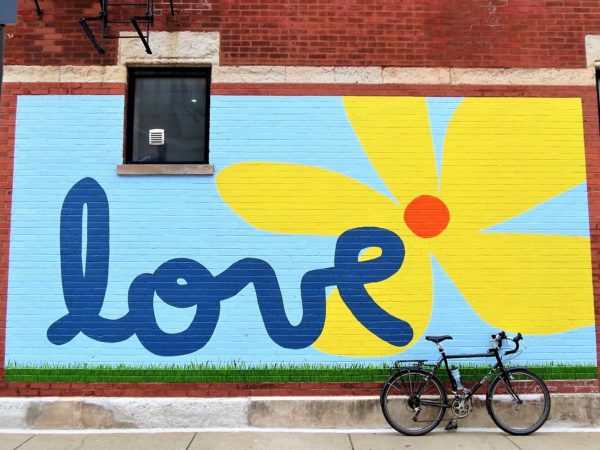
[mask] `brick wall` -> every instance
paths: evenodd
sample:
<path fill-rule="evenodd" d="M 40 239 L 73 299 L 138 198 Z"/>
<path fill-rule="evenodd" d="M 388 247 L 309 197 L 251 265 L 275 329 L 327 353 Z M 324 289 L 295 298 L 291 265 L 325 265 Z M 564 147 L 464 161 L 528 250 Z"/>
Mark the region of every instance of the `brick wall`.
<path fill-rule="evenodd" d="M 314 1 L 310 2 L 280 1 L 239 2 L 235 1 L 224 3 L 221 29 L 224 37 L 222 60 L 229 64 L 275 64 L 284 62 L 289 65 L 341 65 L 354 66 L 371 65 L 421 67 L 581 67 L 585 65 L 583 36 L 597 33 L 597 5 L 592 1 L 560 1 L 449 0 L 416 1 L 338 0 L 333 2 Z"/>
<path fill-rule="evenodd" d="M 421 86 L 356 86 L 274 85 L 215 85 L 212 90 L 218 101 L 213 102 L 213 136 L 212 159 L 218 170 L 227 166 L 224 156 L 235 143 L 223 144 L 233 137 L 224 127 L 226 113 L 232 105 L 231 101 L 237 101 L 236 111 L 243 107 L 239 96 L 249 96 L 247 106 L 252 105 L 252 99 L 264 98 L 268 103 L 282 96 L 294 99 L 307 94 L 325 99 L 340 95 L 389 96 L 400 96 L 465 97 L 483 95 L 492 97 L 579 98 L 583 100 L 583 123 L 588 164 L 588 187 L 590 211 L 594 283 L 596 284 L 599 267 L 596 246 L 597 238 L 597 209 L 598 175 L 593 161 L 600 147 L 597 133 L 598 121 L 596 113 L 595 89 L 543 87 L 539 88 L 517 87 L 437 87 L 425 88 Z M 245 383 L 209 384 L 179 384 L 175 386 L 156 384 L 99 383 L 95 384 L 71 383 L 10 382 L 0 385 L 4 395 L 187 395 L 191 396 L 240 395 L 314 395 L 375 394 L 379 384 L 365 383 L 271 383 L 249 384 Z M 123 273 L 125 283 L 129 283 L 133 277 L 128 274 L 128 266 L 138 273 L 151 271 L 156 267 L 152 263 L 148 266 L 143 259 L 133 257 L 138 246 L 128 237 L 127 229 L 136 223 L 125 223 L 119 200 L 115 200 L 116 194 L 123 202 L 128 195 L 137 195 L 131 189 L 140 184 L 144 184 L 145 197 L 155 198 L 153 184 L 129 178 L 119 180 L 113 176 L 101 175 L 104 165 L 110 171 L 120 159 L 120 145 L 112 145 L 101 151 L 95 143 L 93 148 L 88 148 L 85 153 L 74 159 L 72 169 L 78 167 L 78 159 L 91 157 L 97 162 L 93 166 L 83 163 L 77 177 L 94 176 L 102 183 L 110 199 L 111 211 L 115 211 L 113 221 L 125 226 L 126 230 L 112 231 L 116 249 L 116 261 L 111 264 L 111 273 Z M 32 96 L 42 100 L 48 95 L 79 95 L 122 96 L 125 86 L 112 84 L 25 84 L 6 84 L 3 97 L 4 108 L 14 108 L 17 94 L 25 98 Z M 209 261 L 211 251 L 202 240 L 190 241 L 186 248 L 176 244 L 169 244 L 171 232 L 167 232 L 164 244 L 153 245 L 152 258 L 158 255 L 160 261 L 179 256 L 192 256 L 203 264 Z M 291 259 L 300 265 L 309 254 L 302 250 L 298 261 L 292 256 L 285 256 L 277 247 L 260 250 L 256 245 L 242 251 L 231 251 L 224 247 L 221 251 L 231 255 L 225 258 L 228 262 L 213 271 L 218 272 L 225 269 L 227 265 L 242 257 L 262 257 L 272 263 L 284 257 L 282 261 Z M 21 167 L 15 172 L 21 177 L 39 177 L 37 183 L 42 186 L 50 174 L 49 169 L 55 165 L 59 147 L 52 143 L 58 136 L 46 140 L 54 149 L 48 155 L 53 155 L 46 165 L 35 167 L 24 163 L 24 149 L 30 147 L 26 134 L 21 134 Z M 39 353 L 40 349 L 32 346 L 37 310 L 32 304 L 27 316 L 30 323 L 28 345 L 15 353 L 14 328 L 9 352 L 36 359 L 47 358 Z M 597 381 L 562 381 L 550 383 L 553 390 L 564 392 L 588 392 L 598 390 Z M 51 249 L 59 229 L 54 229 L 55 219 L 49 219 L 50 232 L 45 231 L 46 225 L 36 232 L 38 247 Z M 60 285 L 60 279 L 50 276 L 44 284 L 44 303 L 59 309 L 62 297 L 53 298 L 53 288 Z M 2 281 L 6 290 L 9 237 L 8 224 L 2 228 Z M 13 291 L 12 297 L 18 304 L 28 304 L 27 298 L 21 296 L 33 294 L 43 286 L 32 280 L 27 289 Z M 7 140 L 14 142 L 14 113 L 4 120 L 1 130 Z M 16 209 L 19 229 L 12 235 L 18 242 L 31 233 L 22 227 L 22 223 L 18 217 L 22 215 L 23 197 L 19 196 L 21 205 Z M 554 353 L 561 352 L 573 344 L 567 340 L 560 340 L 546 348 Z M 246 315 L 251 316 L 255 307 L 256 297 L 250 293 L 242 303 L 249 309 Z M 56 214 L 66 189 L 61 188 L 58 183 L 53 183 L 51 189 L 56 189 Z M 49 254 L 31 263 L 35 268 L 39 261 L 50 259 L 50 268 L 58 255 Z M 8 206 L 11 200 L 10 189 L 12 185 L 10 178 L 7 182 L 4 204 Z M 96 353 L 96 358 L 108 358 L 98 362 L 111 362 L 110 350 Z M 242 226 L 235 223 L 218 222 L 221 233 L 232 226 L 237 227 Z M 182 212 L 180 207 L 188 202 L 172 203 L 172 216 Z M 248 148 L 255 148 L 262 138 L 258 135 L 248 141 Z M 15 273 L 22 271 L 20 256 L 13 260 Z M 87 137 L 74 127 L 71 140 L 79 136 L 86 141 Z M 111 298 L 118 303 L 124 304 L 125 296 L 112 294 Z M 138 208 L 138 216 L 152 215 L 151 210 Z M 285 262 L 275 263 L 279 273 L 288 267 Z M 462 330 L 457 336 L 461 339 L 475 339 Z M 135 354 L 128 354 L 119 349 L 120 357 L 135 359 Z M 289 290 L 284 283 L 284 296 L 294 296 L 294 289 Z M 258 337 L 252 331 L 245 339 L 251 342 Z M 70 178 L 63 163 L 64 170 L 60 174 L 61 178 Z M 196 190 L 206 183 L 202 180 L 192 186 Z M 6 156 L 8 162 L 12 162 L 11 145 Z M 325 152 L 318 159 L 324 162 L 330 159 Z M 87 109 L 86 112 L 96 116 L 103 112 Z M 212 228 L 210 221 L 202 226 L 206 232 Z M 227 323 L 227 312 L 223 312 L 220 322 Z M 80 125 L 86 128 L 88 121 L 81 116 Z M 582 341 L 577 345 L 589 346 L 590 342 Z M 46 273 L 45 269 L 35 269 L 41 274 Z M 61 119 L 55 118 L 51 123 L 60 123 Z M 535 360 L 539 355 L 532 354 L 530 359 Z M 259 337 L 265 332 L 257 329 Z M 161 217 L 165 224 L 169 217 Z M 181 198 L 193 195 L 191 191 Z M 25 203 L 30 209 L 34 204 Z M 157 204 L 150 209 L 157 211 Z M 596 314 L 598 314 L 598 302 L 596 302 Z M 260 355 L 260 343 L 256 348 Z M 333 145 L 339 137 L 331 140 Z M 111 287 L 116 279 L 111 278 Z M 598 332 L 594 336 L 597 344 Z M 72 355 L 80 354 L 77 349 Z M 23 190 L 17 184 L 17 190 Z M 61 133 L 63 139 L 68 137 Z M 4 308 L 2 314 L 7 315 Z M 69 141 L 63 141 L 67 146 Z M 183 227 L 179 232 L 184 233 Z"/>
<path fill-rule="evenodd" d="M 595 1 L 587 0 L 549 1 L 533 2 L 529 0 L 447 0 L 393 1 L 367 0 L 304 1 L 288 0 L 208 0 L 197 2 L 175 0 L 176 16 L 172 19 L 168 14 L 168 1 L 156 1 L 156 30 L 220 31 L 222 42 L 221 63 L 225 65 L 388 66 L 411 67 L 468 67 L 491 68 L 515 67 L 526 68 L 550 67 L 557 68 L 577 68 L 585 66 L 584 36 L 590 34 L 600 34 L 600 12 Z M 39 20 L 31 2 L 19 2 L 19 25 L 7 27 L 6 64 L 57 65 L 115 64 L 115 42 L 109 40 L 105 56 L 97 55 L 78 24 L 80 17 L 97 15 L 97 2 L 90 0 L 73 0 L 66 3 L 55 0 L 40 0 L 46 15 Z"/>
<path fill-rule="evenodd" d="M 40 5 L 44 12 L 43 18 L 39 18 L 36 13 L 33 2 L 19 2 L 19 12 L 17 25 L 6 26 L 5 64 L 26 65 L 112 65 L 116 63 L 117 39 L 106 39 L 106 55 L 99 55 L 88 40 L 79 24 L 81 17 L 96 17 L 100 11 L 97 0 L 70 0 L 66 2 L 55 0 L 41 0 Z M 177 15 L 173 19 L 169 13 L 169 2 L 163 0 L 154 2 L 156 18 L 153 30 L 181 31 L 215 31 L 219 29 L 220 17 L 219 0 L 209 1 L 188 2 L 181 0 L 175 0 Z M 134 14 L 144 15 L 146 9 L 138 10 L 124 9 L 123 13 L 116 7 L 111 16 L 115 19 L 123 20 Z M 136 35 L 131 25 L 111 25 L 108 31 L 111 36 L 115 36 L 121 31 L 131 31 L 130 35 Z M 89 25 L 100 42 L 101 38 L 99 22 L 90 21 Z"/>
<path fill-rule="evenodd" d="M 432 127 L 439 121 L 451 123 L 455 108 L 465 99 L 526 99 L 548 101 L 548 114 L 567 114 L 572 133 L 582 137 L 580 152 L 572 153 L 585 167 L 578 197 L 561 197 L 565 211 L 577 204 L 579 212 L 572 226 L 563 218 L 562 238 L 591 239 L 564 267 L 552 266 L 559 284 L 549 303 L 515 315 L 551 328 L 570 314 L 578 320 L 574 297 L 589 314 L 587 321 L 556 332 L 554 337 L 539 337 L 531 330 L 529 362 L 599 361 L 600 321 L 589 321 L 590 316 L 600 317 L 600 170 L 600 144 L 596 87 L 589 85 L 509 86 L 500 73 L 493 85 L 451 85 L 451 81 L 426 86 L 416 79 L 410 84 L 379 84 L 358 79 L 357 84 L 314 83 L 276 84 L 255 74 L 256 83 L 217 83 L 212 86 L 211 127 L 211 161 L 216 167 L 216 176 L 185 179 L 118 177 L 114 169 L 122 160 L 124 83 L 4 83 L 0 119 L 0 158 L 2 177 L 0 189 L 0 311 L 0 372 L 6 362 L 71 364 L 167 363 L 184 364 L 191 360 L 186 354 L 170 360 L 123 338 L 87 339 L 80 334 L 68 344 L 48 345 L 47 329 L 67 311 L 62 289 L 59 243 L 61 206 L 69 189 L 84 177 L 94 178 L 106 193 L 111 211 L 110 274 L 105 302 L 113 320 L 128 312 L 128 288 L 138 275 L 152 276 L 164 262 L 184 257 L 205 265 L 214 277 L 246 257 L 272 264 L 284 298 L 297 303 L 301 298 L 300 279 L 307 272 L 331 267 L 337 237 L 356 223 L 313 241 L 307 237 L 317 231 L 293 227 L 315 213 L 309 206 L 295 219 L 293 201 L 280 200 L 281 214 L 269 211 L 270 199 L 259 195 L 243 199 L 244 194 L 264 182 L 250 172 L 248 188 L 235 190 L 236 177 L 220 178 L 225 169 L 256 160 L 340 173 L 353 181 L 351 194 L 360 199 L 358 183 L 384 193 L 398 173 L 385 177 L 373 169 L 365 153 L 371 138 L 361 139 L 357 123 L 350 124 L 344 97 L 396 100 L 427 97 Z M 600 34 L 600 15 L 593 1 L 554 2 L 454 0 L 448 1 L 299 1 L 175 0 L 176 17 L 168 17 L 168 1 L 158 0 L 155 31 L 219 31 L 221 66 L 342 66 L 584 69 L 586 62 L 584 39 L 587 34 Z M 264 360 L 334 364 L 352 361 L 355 340 L 378 363 L 394 352 L 363 335 L 359 325 L 344 325 L 351 316 L 340 303 L 328 315 L 341 318 L 304 354 L 271 343 L 256 292 L 247 288 L 235 299 L 224 301 L 212 340 L 196 357 L 198 361 L 229 362 L 237 357 L 251 364 Z M 98 56 L 78 25 L 79 17 L 97 13 L 97 1 L 75 0 L 65 5 L 54 0 L 39 0 L 46 15 L 38 20 L 32 4 L 20 2 L 19 25 L 7 27 L 6 65 L 117 65 L 116 41 L 109 41 L 106 55 Z M 379 383 L 250 383 L 193 383 L 165 384 L 159 377 L 155 383 L 0 382 L 0 395 L 157 395 L 180 396 L 292 395 L 373 395 L 378 393 Z M 492 322 L 481 304 L 468 308 L 435 262 L 438 304 L 433 310 L 460 321 L 465 310 L 473 329 L 460 328 L 454 333 L 467 351 L 479 351 L 487 331 L 479 318 Z M 562 380 L 549 383 L 554 392 L 599 392 L 599 380 Z M 546 159 L 559 158 L 573 135 L 566 133 L 539 152 L 540 168 Z M 423 304 L 421 317 L 418 333 L 439 331 L 445 322 L 435 315 L 428 321 L 429 304 Z M 409 229 L 402 229 L 403 215 L 382 226 L 400 234 L 410 252 L 414 249 Z M 263 174 L 274 184 L 261 190 L 277 198 L 278 171 L 273 168 Z M 499 125 L 518 122 L 528 108 L 524 106 Z M 395 112 L 399 128 L 416 117 Z M 583 270 L 589 277 L 583 284 L 563 276 L 570 271 L 575 279 Z M 311 221 L 326 229 L 330 213 Z M 526 224 L 548 229 L 539 215 Z M 567 160 L 565 172 L 553 175 L 558 185 L 571 169 Z M 545 134 L 561 133 L 563 123 L 545 130 Z M 443 147 L 443 133 L 430 139 Z M 531 177 L 532 192 L 543 176 Z M 315 181 L 325 174 L 312 171 Z M 265 210 L 255 218 L 251 210 Z"/>
<path fill-rule="evenodd" d="M 379 396 L 381 389 L 382 383 L 215 383 L 177 383 L 65 383 L 0 383 L 0 394 L 7 397 L 64 396 L 134 397 L 236 397 L 251 396 L 256 397 L 273 396 Z M 594 380 L 569 380 L 567 381 L 548 381 L 547 385 L 551 393 L 567 393 L 586 394 L 599 392 L 598 382 Z"/>

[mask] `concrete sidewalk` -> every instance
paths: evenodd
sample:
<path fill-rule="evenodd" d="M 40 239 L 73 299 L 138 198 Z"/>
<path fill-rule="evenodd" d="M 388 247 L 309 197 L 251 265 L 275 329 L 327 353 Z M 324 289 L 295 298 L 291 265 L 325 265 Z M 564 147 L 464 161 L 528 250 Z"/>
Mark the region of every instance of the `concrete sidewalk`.
<path fill-rule="evenodd" d="M 581 430 L 576 432 L 558 432 L 540 431 L 530 436 L 520 437 L 511 436 L 500 432 L 488 432 L 460 430 L 454 432 L 436 431 L 421 437 L 408 437 L 395 433 L 296 432 L 284 431 L 276 432 L 252 431 L 155 433 L 49 434 L 0 434 L 0 450 L 120 450 L 231 450 L 236 449 L 259 450 L 369 450 L 415 449 L 426 450 L 546 450 L 550 448 L 575 450 L 600 448 L 600 433 Z"/>

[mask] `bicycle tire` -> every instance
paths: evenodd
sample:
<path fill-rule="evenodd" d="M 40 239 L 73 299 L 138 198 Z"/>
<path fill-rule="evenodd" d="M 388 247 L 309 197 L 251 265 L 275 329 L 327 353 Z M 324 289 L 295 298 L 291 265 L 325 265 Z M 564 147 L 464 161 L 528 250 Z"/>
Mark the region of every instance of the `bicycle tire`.
<path fill-rule="evenodd" d="M 442 384 L 433 373 L 417 368 L 412 369 L 408 368 L 399 371 L 392 375 L 383 386 L 380 397 L 380 403 L 385 420 L 396 430 L 405 435 L 414 436 L 424 435 L 437 427 L 444 417 L 446 406 L 446 394 Z"/>
<path fill-rule="evenodd" d="M 511 368 L 497 375 L 492 381 L 488 389 L 486 403 L 489 415 L 497 426 L 506 432 L 513 435 L 528 435 L 539 429 L 546 421 L 550 413 L 551 401 L 549 391 L 543 380 L 537 375 L 525 368 Z M 519 403 L 513 394 L 519 396 Z"/>

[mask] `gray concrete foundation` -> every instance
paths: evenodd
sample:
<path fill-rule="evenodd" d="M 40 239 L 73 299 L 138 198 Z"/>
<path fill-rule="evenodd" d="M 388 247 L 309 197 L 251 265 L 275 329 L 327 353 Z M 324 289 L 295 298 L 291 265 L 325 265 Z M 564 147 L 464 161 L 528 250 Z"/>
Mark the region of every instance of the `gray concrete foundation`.
<path fill-rule="evenodd" d="M 381 412 L 378 397 L 255 397 L 233 398 L 154 398 L 36 397 L 32 398 L 2 398 L 0 402 L 0 429 L 44 430 L 57 429 L 73 430 L 90 429 L 201 429 L 232 428 L 365 429 L 382 429 L 389 428 Z M 552 398 L 552 410 L 547 426 L 582 427 L 600 427 L 600 394 L 554 394 Z M 473 412 L 465 419 L 459 421 L 459 426 L 466 428 L 481 428 L 496 427 L 488 416 L 484 397 L 476 397 L 473 406 Z M 448 410 L 446 418 L 450 419 L 452 414 Z"/>

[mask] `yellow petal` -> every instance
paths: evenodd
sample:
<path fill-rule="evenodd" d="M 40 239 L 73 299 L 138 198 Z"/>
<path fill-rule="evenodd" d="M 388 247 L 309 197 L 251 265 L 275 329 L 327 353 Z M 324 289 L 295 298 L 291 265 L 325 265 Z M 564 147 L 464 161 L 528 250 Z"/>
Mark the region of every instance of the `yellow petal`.
<path fill-rule="evenodd" d="M 347 116 L 363 148 L 377 172 L 400 203 L 404 206 L 417 195 L 434 194 L 438 191 L 438 185 L 432 137 L 430 129 L 426 99 L 411 97 L 343 97 Z"/>
<path fill-rule="evenodd" d="M 594 319 L 590 243 L 590 239 L 579 237 L 484 233 L 477 233 L 468 238 L 451 240 L 445 237 L 438 241 L 440 245 L 435 254 L 444 269 L 473 308 L 483 320 L 496 328 L 529 334 L 547 334 L 556 333 L 594 324 Z"/>
<path fill-rule="evenodd" d="M 431 264 L 429 254 L 422 246 L 416 245 L 418 239 L 403 237 L 406 251 L 406 256 L 403 265 L 397 273 L 386 280 L 366 286 L 368 293 L 378 305 L 392 315 L 409 323 L 413 330 L 413 338 L 408 345 L 401 347 L 389 344 L 369 331 L 357 320 L 341 298 L 336 288 L 327 300 L 325 327 L 321 335 L 314 344 L 317 349 L 330 354 L 350 356 L 364 356 L 371 357 L 395 354 L 405 350 L 414 344 L 423 333 L 429 322 L 432 308 L 432 285 Z M 369 258 L 372 254 L 365 254 L 365 259 Z"/>
<path fill-rule="evenodd" d="M 453 116 L 446 135 L 442 168 L 442 193 L 451 213 L 450 227 L 463 229 L 480 230 L 510 218 L 584 181 L 586 174 L 581 99 L 539 98 L 470 98 L 462 102 Z"/>
<path fill-rule="evenodd" d="M 302 165 L 257 162 L 235 164 L 224 169 L 217 175 L 217 188 L 224 201 L 240 216 L 258 229 L 274 232 L 296 234 L 339 235 L 348 229 L 365 226 L 377 226 L 394 229 L 394 225 L 403 219 L 398 207 L 388 197 L 353 179 L 331 171 Z"/>

